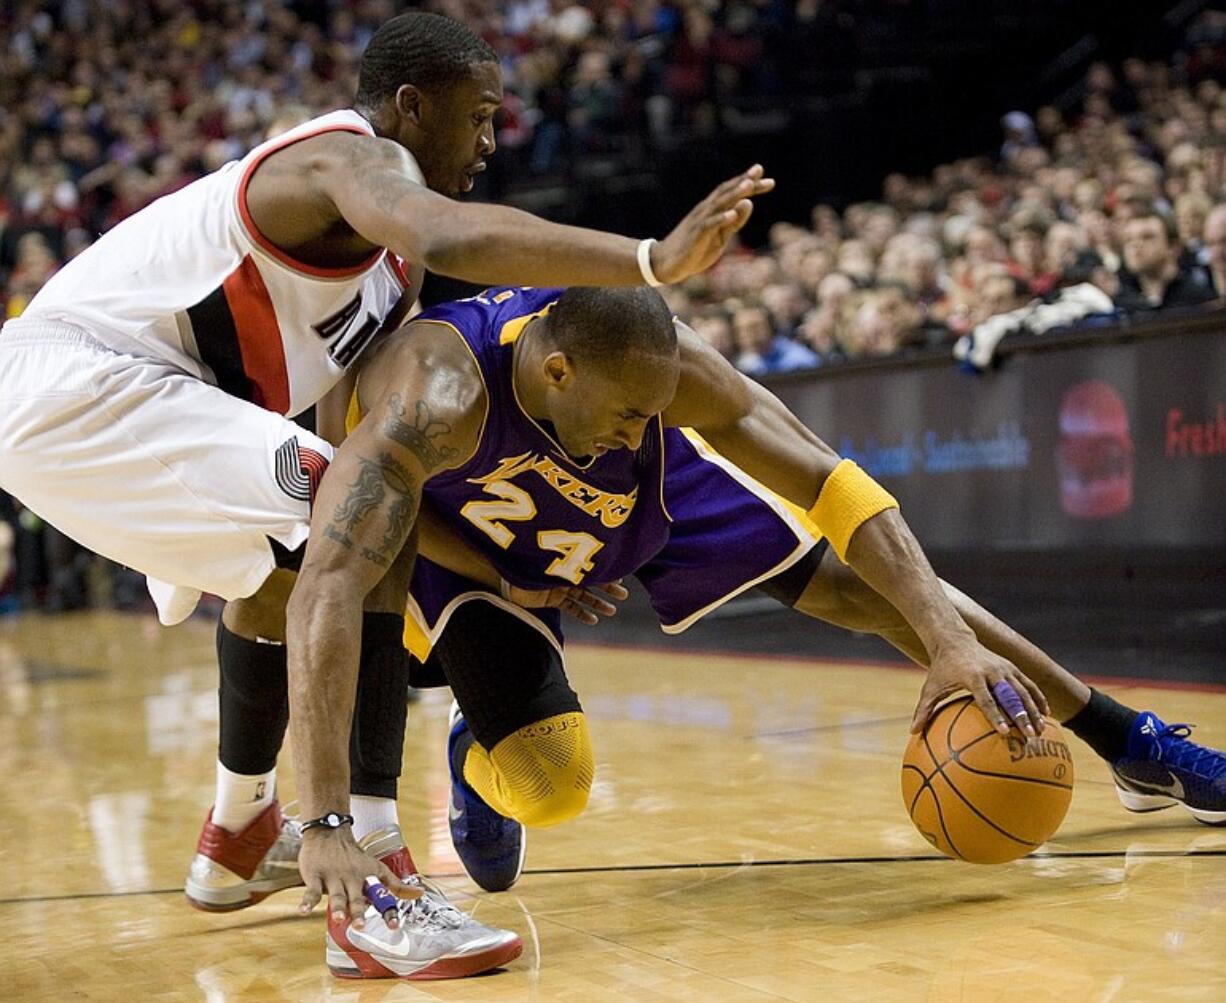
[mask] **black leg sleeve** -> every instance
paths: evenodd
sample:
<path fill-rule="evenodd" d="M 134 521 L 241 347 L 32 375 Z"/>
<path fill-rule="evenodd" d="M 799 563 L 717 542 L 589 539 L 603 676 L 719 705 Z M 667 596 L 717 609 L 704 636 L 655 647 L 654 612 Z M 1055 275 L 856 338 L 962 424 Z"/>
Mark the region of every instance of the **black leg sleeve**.
<path fill-rule="evenodd" d="M 1063 725 L 1088 744 L 1103 758 L 1111 763 L 1127 755 L 1129 737 L 1138 712 L 1116 701 L 1095 689 L 1091 688 L 1091 697 L 1087 705 Z"/>
<path fill-rule="evenodd" d="M 287 654 L 285 646 L 251 641 L 234 634 L 219 620 L 216 641 L 220 672 L 219 701 L 220 729 L 219 758 L 223 766 L 236 773 L 252 775 L 269 772 L 274 768 L 288 722 Z"/>
<path fill-rule="evenodd" d="M 410 656 L 403 645 L 404 620 L 400 615 L 367 611 L 364 615 L 358 685 L 350 744 L 351 793 L 364 796 L 396 798 L 401 767 L 407 716 Z"/>

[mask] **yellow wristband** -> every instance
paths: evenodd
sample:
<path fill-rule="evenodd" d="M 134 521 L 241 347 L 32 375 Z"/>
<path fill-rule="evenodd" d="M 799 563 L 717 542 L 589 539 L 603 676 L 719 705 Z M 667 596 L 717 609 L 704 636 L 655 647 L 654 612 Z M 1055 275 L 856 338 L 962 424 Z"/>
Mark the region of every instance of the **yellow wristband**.
<path fill-rule="evenodd" d="M 807 514 L 826 537 L 840 559 L 845 561 L 848 547 L 855 532 L 867 520 L 890 508 L 899 508 L 897 500 L 853 461 L 844 458 L 827 477 L 816 501 Z"/>

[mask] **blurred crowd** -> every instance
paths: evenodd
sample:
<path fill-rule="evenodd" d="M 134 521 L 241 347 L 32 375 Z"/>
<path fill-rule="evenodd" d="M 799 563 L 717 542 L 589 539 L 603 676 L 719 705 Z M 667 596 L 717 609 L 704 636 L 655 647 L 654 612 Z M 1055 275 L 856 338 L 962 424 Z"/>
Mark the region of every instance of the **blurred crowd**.
<path fill-rule="evenodd" d="M 1130 59 L 1117 68 L 1099 62 L 1088 68 L 1080 104 L 1066 112 L 1052 106 L 1004 115 L 1000 149 L 938 166 L 929 177 L 887 176 L 879 200 L 846 206 L 816 205 L 806 226 L 781 221 L 770 228 L 770 247 L 728 256 L 716 269 L 670 294 L 674 309 L 742 370 L 755 375 L 816 366 L 828 361 L 892 355 L 906 350 L 955 345 L 955 354 L 980 368 L 990 364 L 994 346 L 1003 335 L 1211 302 L 1226 294 L 1226 90 L 1226 13 L 1208 12 L 1190 30 L 1187 49 L 1169 64 Z"/>
<path fill-rule="evenodd" d="M 0 295 L 5 316 L 16 315 L 54 268 L 89 244 L 93 236 L 163 194 L 243 154 L 272 131 L 351 102 L 360 54 L 376 27 L 404 6 L 391 0 L 18 0 L 0 5 Z M 835 4 L 818 0 L 466 0 L 427 0 L 417 6 L 463 19 L 491 42 L 502 61 L 507 98 L 499 123 L 500 163 L 513 162 L 515 169 L 545 176 L 577 158 L 624 153 L 647 139 L 712 119 L 714 103 L 790 92 L 805 85 L 815 51 L 836 35 L 823 29 Z"/>
<path fill-rule="evenodd" d="M 1198 18 L 1174 62 L 1091 66 L 1077 106 L 1005 114 L 1000 149 L 940 166 L 929 177 L 888 176 L 878 201 L 814 208 L 810 221 L 774 225 L 766 251 L 733 255 L 716 272 L 673 294 L 674 308 L 745 371 L 758 374 L 971 340 L 972 358 L 1003 331 L 1036 326 L 1035 304 L 1064 300 L 1059 320 L 1212 300 L 1224 286 L 1226 211 L 1215 208 L 1226 193 L 1226 98 L 1218 81 L 1226 68 L 1226 15 L 1210 11 Z M 376 27 L 399 8 L 392 0 L 19 0 L 0 11 L 0 230 L 0 310 L 17 316 L 51 272 L 121 218 L 243 153 L 266 135 L 352 98 L 359 55 Z M 547 174 L 568 158 L 612 155 L 680 127 L 701 128 L 717 103 L 796 92 L 818 52 L 826 65 L 851 50 L 844 5 L 833 0 L 428 0 L 425 7 L 468 20 L 493 44 L 503 63 L 508 98 L 499 123 L 500 154 L 523 172 Z M 989 318 L 1017 317 L 974 334 Z"/>

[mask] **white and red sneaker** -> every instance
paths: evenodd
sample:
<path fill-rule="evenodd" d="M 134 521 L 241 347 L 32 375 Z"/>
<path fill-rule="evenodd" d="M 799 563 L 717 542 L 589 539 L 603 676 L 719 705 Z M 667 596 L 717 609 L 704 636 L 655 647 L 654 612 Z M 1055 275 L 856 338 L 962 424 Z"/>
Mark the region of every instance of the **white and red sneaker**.
<path fill-rule="evenodd" d="M 302 837 L 298 822 L 284 816 L 278 803 L 274 802 L 240 833 L 233 834 L 213 822 L 211 810 L 202 830 L 185 885 L 185 894 L 190 904 L 198 909 L 216 912 L 238 910 L 254 904 L 279 890 L 303 885 L 298 868 L 298 858 Z"/>
<path fill-rule="evenodd" d="M 419 898 L 398 900 L 399 927 L 393 931 L 373 907 L 367 908 L 362 929 L 355 929 L 348 920 L 336 922 L 329 912 L 326 940 L 326 963 L 334 975 L 344 978 L 403 978 L 411 980 L 451 979 L 474 975 L 506 964 L 520 956 L 523 946 L 521 939 L 511 931 L 487 927 L 450 904 L 442 892 L 419 875 L 397 827 L 387 827 L 367 836 L 359 846 L 378 858 L 403 880 L 417 887 L 422 893 Z"/>

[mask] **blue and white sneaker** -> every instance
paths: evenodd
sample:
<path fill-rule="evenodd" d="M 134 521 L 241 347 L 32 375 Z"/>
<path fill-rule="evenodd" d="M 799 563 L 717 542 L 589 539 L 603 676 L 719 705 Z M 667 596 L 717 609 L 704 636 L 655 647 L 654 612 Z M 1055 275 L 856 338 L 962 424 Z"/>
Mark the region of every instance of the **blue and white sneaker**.
<path fill-rule="evenodd" d="M 1209 825 L 1226 825 L 1226 755 L 1213 749 L 1188 741 L 1192 728 L 1186 724 L 1167 725 L 1150 712 L 1141 712 L 1134 723 L 1129 738 L 1127 755 L 1111 765 L 1119 799 L 1129 811 L 1149 812 L 1180 804 L 1198 820 Z"/>
<path fill-rule="evenodd" d="M 522 872 L 526 848 L 525 828 L 522 824 L 495 811 L 455 772 L 453 752 L 457 742 L 468 732 L 468 727 L 457 703 L 453 702 L 449 720 L 448 762 L 451 775 L 451 792 L 449 804 L 449 824 L 452 841 L 461 862 L 471 879 L 484 890 L 494 892 L 506 890 L 516 882 Z"/>

